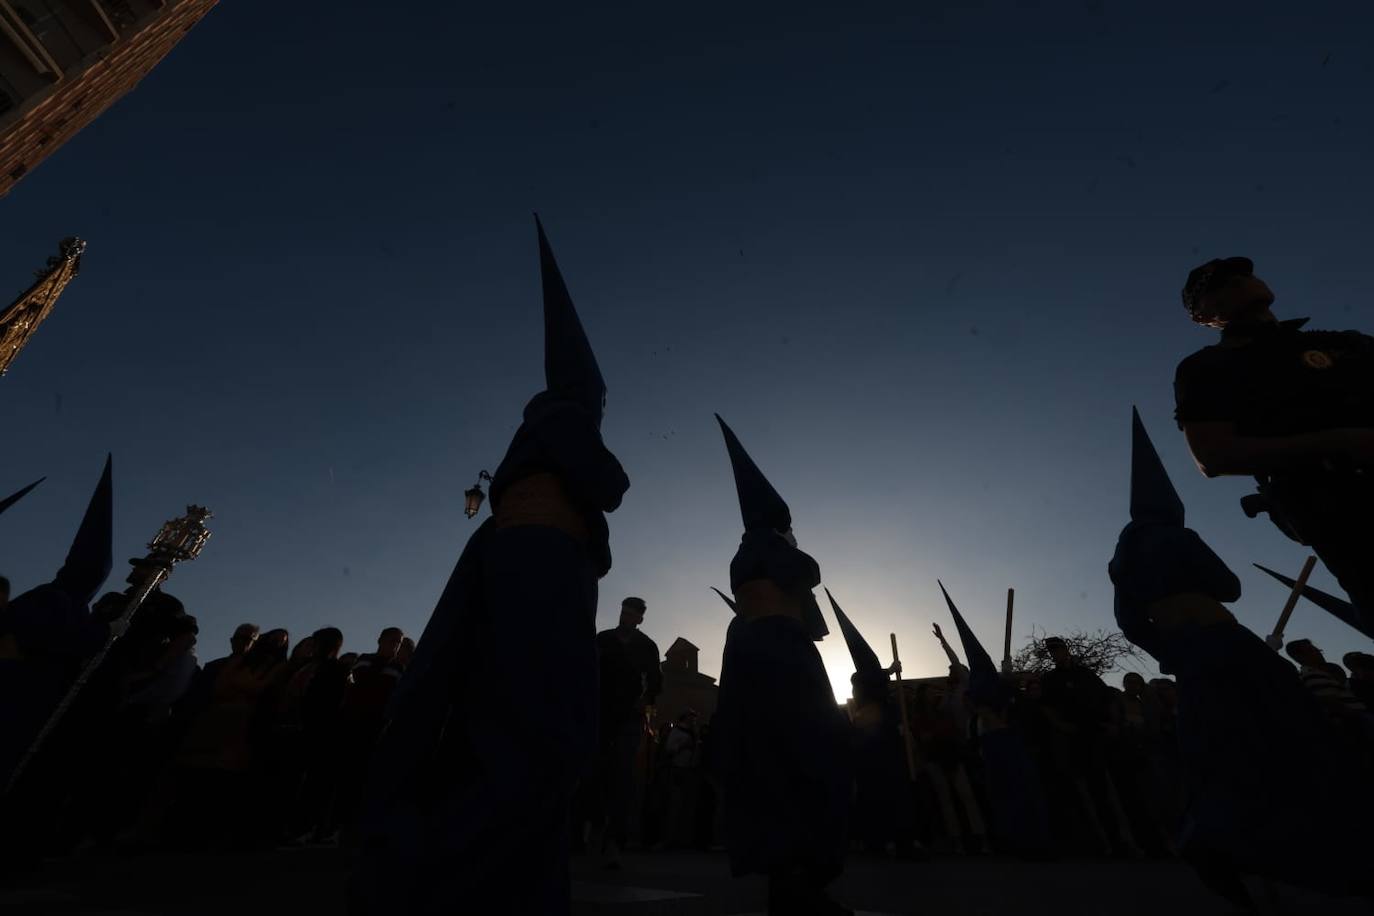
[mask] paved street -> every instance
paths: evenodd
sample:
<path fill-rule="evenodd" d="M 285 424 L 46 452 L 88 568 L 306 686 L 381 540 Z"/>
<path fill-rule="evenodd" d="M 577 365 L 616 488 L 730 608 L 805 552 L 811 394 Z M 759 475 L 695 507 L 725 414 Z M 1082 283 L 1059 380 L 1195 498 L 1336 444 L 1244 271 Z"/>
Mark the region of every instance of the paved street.
<path fill-rule="evenodd" d="M 345 858 L 338 850 L 307 849 L 240 856 L 178 856 L 108 857 L 53 863 L 41 874 L 0 892 L 0 912 L 40 916 L 261 916 L 344 914 Z M 1185 868 L 1170 863 L 1071 862 L 1042 865 L 995 859 L 943 859 L 911 865 L 855 859 L 836 889 L 838 897 L 866 913 L 904 916 L 1015 914 L 1019 916 L 1218 916 L 1232 911 L 1202 890 Z M 627 857 L 623 871 L 607 872 L 591 861 L 579 861 L 575 867 L 574 913 L 634 916 L 736 916 L 761 912 L 762 882 L 730 880 L 721 855 L 655 854 Z M 1270 911 L 1288 916 L 1369 916 L 1371 909 L 1360 901 L 1329 901 L 1279 887 Z"/>

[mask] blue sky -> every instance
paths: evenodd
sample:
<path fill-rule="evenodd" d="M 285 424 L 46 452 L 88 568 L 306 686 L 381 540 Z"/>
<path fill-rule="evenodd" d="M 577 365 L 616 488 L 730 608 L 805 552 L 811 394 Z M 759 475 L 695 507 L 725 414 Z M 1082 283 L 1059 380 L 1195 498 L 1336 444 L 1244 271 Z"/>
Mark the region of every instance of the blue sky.
<path fill-rule="evenodd" d="M 1126 514 L 1130 406 L 1137 403 L 1199 531 L 1243 578 L 1240 619 L 1267 632 L 1286 596 L 1248 563 L 1297 572 L 1305 551 L 1237 507 L 1248 481 L 1202 479 L 1171 420 L 1173 366 L 1212 337 L 1186 320 L 1177 292 L 1189 268 L 1210 257 L 1246 253 L 1277 292 L 1280 315 L 1312 315 L 1314 327 L 1374 329 L 1362 273 L 1371 241 L 1370 12 L 1360 4 L 999 3 L 825 5 L 512 7 L 469 13 L 435 2 L 375 16 L 290 4 L 266 17 L 250 4 L 222 4 L 130 95 L 33 172 L 0 205 L 0 271 L 17 293 L 65 234 L 89 240 L 83 272 L 0 386 L 6 492 L 44 473 L 50 479 L 0 523 L 0 570 L 24 589 L 56 570 L 107 449 L 115 454 L 117 558 L 135 556 L 160 523 L 194 500 L 216 510 L 213 541 L 169 586 L 201 620 L 201 658 L 219 656 L 240 620 L 305 632 L 333 623 L 362 651 L 388 623 L 418 634 L 473 524 L 462 516 L 462 491 L 499 460 L 527 398 L 542 386 L 538 275 L 531 209 L 541 212 L 611 389 L 604 432 L 633 481 L 622 510 L 611 517 L 614 568 L 602 584 L 602 625 L 627 593 L 649 600 L 647 630 L 664 648 L 680 635 L 697 644 L 714 674 L 728 616 L 708 586 L 722 586 L 741 530 L 729 467 L 711 412 L 720 411 L 793 507 L 796 533 L 842 605 L 876 644 L 897 632 L 909 674 L 944 670 L 929 624 L 948 621 L 934 580 L 940 576 L 987 643 L 999 646 L 1006 587 L 1017 588 L 1017 633 L 1111 625 L 1106 563 Z M 1359 635 L 1301 605 L 1291 627 L 1338 655 L 1361 644 Z M 838 637 L 821 644 L 840 696 L 847 696 L 848 657 Z"/>

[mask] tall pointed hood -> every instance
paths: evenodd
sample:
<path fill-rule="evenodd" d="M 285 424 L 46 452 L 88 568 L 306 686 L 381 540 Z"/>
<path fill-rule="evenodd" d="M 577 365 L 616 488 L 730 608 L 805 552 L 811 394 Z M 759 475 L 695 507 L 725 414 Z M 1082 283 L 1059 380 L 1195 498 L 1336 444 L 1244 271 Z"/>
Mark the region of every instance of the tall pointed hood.
<path fill-rule="evenodd" d="M 781 532 L 791 531 L 792 521 L 789 507 L 753 461 L 731 429 L 717 413 L 716 418 L 720 426 L 731 462 L 745 530 L 769 529 Z"/>
<path fill-rule="evenodd" d="M 801 599 L 801 620 L 814 641 L 821 639 L 830 632 L 812 590 L 821 582 L 819 567 L 815 560 L 799 548 L 791 531 L 791 515 L 787 504 L 764 476 L 725 421 L 717 413 L 716 418 L 721 428 L 730 458 L 745 531 L 740 546 L 730 564 L 731 588 L 737 595 L 743 583 L 756 579 L 767 579 Z"/>
<path fill-rule="evenodd" d="M 102 475 L 94 491 L 66 559 L 53 582 L 80 604 L 88 604 L 107 578 L 113 566 L 112 551 L 113 500 L 112 495 L 112 457 L 108 455 Z"/>
<path fill-rule="evenodd" d="M 18 491 L 0 501 L 0 513 L 4 512 L 16 503 L 45 480 L 47 478 L 42 478 L 24 487 Z"/>
<path fill-rule="evenodd" d="M 738 614 L 738 609 L 736 603 L 732 598 L 728 596 L 718 588 L 712 587 L 712 590 L 725 602 L 732 612 Z"/>
<path fill-rule="evenodd" d="M 969 690 L 974 702 L 997 706 L 1005 701 L 1006 689 L 1000 678 L 997 667 L 958 610 L 942 583 L 937 580 L 959 635 L 969 669 Z"/>
<path fill-rule="evenodd" d="M 1132 413 L 1133 440 L 1132 447 L 1130 512 L 1132 521 L 1183 527 L 1185 518 L 1184 507 L 1144 427 L 1137 410 L 1133 406 Z"/>
<path fill-rule="evenodd" d="M 1369 613 L 1349 602 L 1305 584 L 1302 591 L 1303 597 L 1336 617 L 1369 638 L 1374 640 L 1374 621 Z M 1259 564 L 1252 564 L 1258 569 L 1282 583 L 1291 590 L 1297 581 Z"/>
<path fill-rule="evenodd" d="M 856 674 L 865 677 L 875 677 L 886 681 L 887 677 L 883 666 L 877 655 L 858 630 L 837 603 L 827 588 L 826 593 L 841 630 L 844 639 L 854 664 Z"/>
<path fill-rule="evenodd" d="M 544 305 L 546 390 L 581 403 L 599 418 L 603 410 L 606 388 L 598 365 L 541 223 L 536 215 Z"/>

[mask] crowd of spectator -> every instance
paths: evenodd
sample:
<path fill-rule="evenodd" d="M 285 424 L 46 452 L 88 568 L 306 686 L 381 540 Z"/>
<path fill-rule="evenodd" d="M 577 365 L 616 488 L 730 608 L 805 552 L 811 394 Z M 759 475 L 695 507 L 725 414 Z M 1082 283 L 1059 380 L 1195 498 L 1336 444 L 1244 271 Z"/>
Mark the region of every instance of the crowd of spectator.
<path fill-rule="evenodd" d="M 337 843 L 355 821 L 366 786 L 369 759 L 384 727 L 388 703 L 415 646 L 398 627 L 385 627 L 371 653 L 344 652 L 344 633 L 327 626 L 293 642 L 287 630 L 243 623 L 233 631 L 228 653 L 201 664 L 197 658 L 197 624 L 175 597 L 155 592 L 86 691 L 34 775 L 54 817 L 45 819 L 44 850 L 164 847 L 213 850 Z M 1008 817 L 989 788 L 983 746 L 989 729 L 1009 725 L 1023 737 L 1039 783 L 1029 788 L 1048 815 L 1049 842 L 1037 855 L 1170 856 L 1189 799 L 1177 747 L 1178 695 L 1173 680 L 1128 673 L 1112 688 L 1055 638 L 1044 641 L 1053 666 L 1041 672 L 1008 675 L 1014 696 L 1002 722 L 991 722 L 969 701 L 967 669 L 935 628 L 950 664 L 946 678 L 891 684 L 888 697 L 861 694 L 847 704 L 857 746 L 884 710 L 904 709 L 903 746 L 892 746 L 907 777 L 898 793 L 887 784 L 876 798 L 858 798 L 854 845 L 873 853 L 906 856 L 1014 852 L 998 828 Z M 639 629 L 647 605 L 629 597 L 617 626 L 600 634 L 600 751 L 581 784 L 572 843 L 616 868 L 623 848 L 707 850 L 723 845 L 721 787 L 713 767 L 710 722 L 690 709 L 661 722 L 654 706 L 664 683 L 657 645 Z M 1285 646 L 1304 685 L 1368 764 L 1374 732 L 1374 656 L 1352 651 L 1334 665 L 1307 639 Z M 72 762 L 99 758 L 104 771 L 99 781 L 85 778 Z M 884 811 L 891 829 L 868 834 L 873 807 Z M 91 609 L 97 620 L 122 597 L 109 594 Z M 8 596 L 0 578 L 0 603 Z"/>
<path fill-rule="evenodd" d="M 197 622 L 174 597 L 157 591 L 140 610 L 128 632 L 118 641 L 26 774 L 27 788 L 57 816 L 44 819 L 44 836 L 34 838 L 46 852 L 149 847 L 214 850 L 338 843 L 340 831 L 353 822 L 372 750 L 383 727 L 387 703 L 413 652 L 414 644 L 398 627 L 385 627 L 378 636 L 374 652 L 343 652 L 344 633 L 328 626 L 293 641 L 287 630 L 243 622 L 232 632 L 228 653 L 201 664 L 197 657 Z M 103 776 L 96 782 L 80 771 L 82 760 L 98 760 Z M 122 607 L 122 595 L 109 595 L 91 609 L 98 620 L 104 606 Z"/>
<path fill-rule="evenodd" d="M 1006 723 L 991 723 L 976 712 L 968 697 L 968 671 L 936 629 L 951 664 L 943 682 L 905 682 L 905 728 L 911 739 L 911 761 L 901 763 L 910 777 L 910 792 L 891 792 L 878 803 L 910 805 L 909 812 L 886 812 L 891 822 L 905 825 L 871 843 L 857 820 L 851 838 L 856 849 L 887 855 L 1030 853 L 1040 856 L 1171 857 L 1187 808 L 1189 790 L 1178 751 L 1178 693 L 1173 679 L 1127 672 L 1115 687 L 1073 657 L 1064 641 L 1051 638 L 1044 642 L 1053 664 L 1039 673 L 1019 672 L 1006 677 L 1014 692 Z M 720 787 L 711 765 L 710 726 L 691 710 L 670 721 L 655 721 L 649 691 L 625 705 L 642 735 L 633 773 L 623 767 L 617 775 L 628 782 L 609 797 L 629 800 L 632 809 L 611 814 L 623 824 L 639 825 L 633 836 L 622 829 L 609 840 L 586 828 L 577 845 L 589 836 L 609 867 L 617 867 L 619 847 L 712 849 L 722 846 Z M 1284 647 L 1306 687 L 1319 699 L 1331 720 L 1348 737 L 1349 752 L 1374 765 L 1374 655 L 1351 651 L 1340 665 L 1329 663 L 1309 640 L 1298 639 Z M 1025 791 L 1038 794 L 1048 821 L 1048 843 L 1034 851 L 1015 848 L 997 828 L 1008 816 L 989 789 L 983 747 L 987 729 L 1004 724 L 1023 735 L 1039 782 Z M 857 741 L 866 725 L 867 703 L 851 699 L 848 706 Z M 898 710 L 895 681 L 883 703 Z"/>

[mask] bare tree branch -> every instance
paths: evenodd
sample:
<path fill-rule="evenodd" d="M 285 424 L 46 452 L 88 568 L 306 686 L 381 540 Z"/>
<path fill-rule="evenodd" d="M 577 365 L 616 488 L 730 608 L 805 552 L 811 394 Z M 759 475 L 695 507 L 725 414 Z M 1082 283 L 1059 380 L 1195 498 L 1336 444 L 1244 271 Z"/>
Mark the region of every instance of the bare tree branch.
<path fill-rule="evenodd" d="M 1012 659 L 1012 670 L 1027 673 L 1043 673 L 1053 669 L 1054 665 L 1045 646 L 1046 639 L 1055 634 L 1065 643 L 1071 656 L 1100 677 L 1114 670 L 1126 670 L 1121 662 L 1126 659 L 1139 659 L 1140 653 L 1120 632 L 1100 629 L 1095 631 L 1073 631 L 1051 634 L 1037 629 L 1032 634 L 1030 642 L 1015 653 Z"/>

